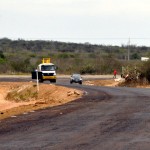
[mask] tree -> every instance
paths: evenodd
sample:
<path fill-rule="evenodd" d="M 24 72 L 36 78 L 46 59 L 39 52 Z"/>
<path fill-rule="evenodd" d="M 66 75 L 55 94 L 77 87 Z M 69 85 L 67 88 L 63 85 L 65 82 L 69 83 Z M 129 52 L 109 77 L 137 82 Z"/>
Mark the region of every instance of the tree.
<path fill-rule="evenodd" d="M 134 53 L 131 55 L 131 59 L 140 59 L 140 58 L 139 54 L 135 53 Z"/>

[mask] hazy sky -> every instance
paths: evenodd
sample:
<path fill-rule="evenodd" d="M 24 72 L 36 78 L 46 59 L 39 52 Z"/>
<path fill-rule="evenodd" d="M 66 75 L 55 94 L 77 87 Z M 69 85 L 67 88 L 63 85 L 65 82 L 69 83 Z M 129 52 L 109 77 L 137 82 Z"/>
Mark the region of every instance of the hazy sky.
<path fill-rule="evenodd" d="M 82 43 L 86 42 L 100 44 L 106 44 L 115 45 L 127 44 L 130 36 L 130 44 L 142 45 L 146 45 L 150 46 L 150 0 L 0 0 L 0 38 L 7 37 L 7 38 L 16 39 L 20 38 L 25 39 L 34 40 L 38 39 L 51 40 Z"/>

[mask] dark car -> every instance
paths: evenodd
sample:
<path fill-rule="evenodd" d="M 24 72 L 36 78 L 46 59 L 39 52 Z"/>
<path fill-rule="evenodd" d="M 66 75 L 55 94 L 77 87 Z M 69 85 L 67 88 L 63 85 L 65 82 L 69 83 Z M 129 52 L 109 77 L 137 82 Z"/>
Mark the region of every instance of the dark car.
<path fill-rule="evenodd" d="M 71 77 L 70 81 L 71 85 L 73 83 L 77 83 L 82 84 L 82 78 L 80 74 L 73 74 Z"/>

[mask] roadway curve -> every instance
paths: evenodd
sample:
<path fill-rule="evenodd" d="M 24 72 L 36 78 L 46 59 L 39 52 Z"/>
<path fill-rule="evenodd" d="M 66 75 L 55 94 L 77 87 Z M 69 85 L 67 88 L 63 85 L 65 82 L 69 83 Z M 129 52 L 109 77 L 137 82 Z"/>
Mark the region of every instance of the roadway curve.
<path fill-rule="evenodd" d="M 81 98 L 73 102 L 60 106 L 45 109 L 37 111 L 33 113 L 29 113 L 25 115 L 20 115 L 15 118 L 6 119 L 0 122 L 0 149 L 5 150 L 27 150 L 95 150 L 150 150 L 150 89 L 138 89 L 134 88 L 118 87 L 102 87 L 78 85 L 78 84 L 69 85 L 67 80 L 59 80 L 58 84 L 80 89 L 85 91 L 85 95 Z"/>

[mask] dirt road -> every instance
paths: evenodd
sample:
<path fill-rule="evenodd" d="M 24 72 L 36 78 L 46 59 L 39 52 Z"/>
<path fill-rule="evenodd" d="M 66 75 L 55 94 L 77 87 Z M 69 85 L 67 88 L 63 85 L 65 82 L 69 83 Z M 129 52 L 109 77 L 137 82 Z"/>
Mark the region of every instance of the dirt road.
<path fill-rule="evenodd" d="M 28 113 L 29 114 L 20 115 L 14 118 L 7 119 L 0 122 L 0 149 L 6 150 L 10 149 L 14 149 L 47 150 L 115 150 L 149 150 L 150 146 L 150 96 L 149 89 L 131 88 L 108 87 L 88 86 L 85 85 L 81 86 L 76 84 L 72 87 L 84 90 L 85 92 L 83 97 L 77 100 L 64 105 L 51 108 Z M 62 83 L 68 86 L 64 80 Z"/>

